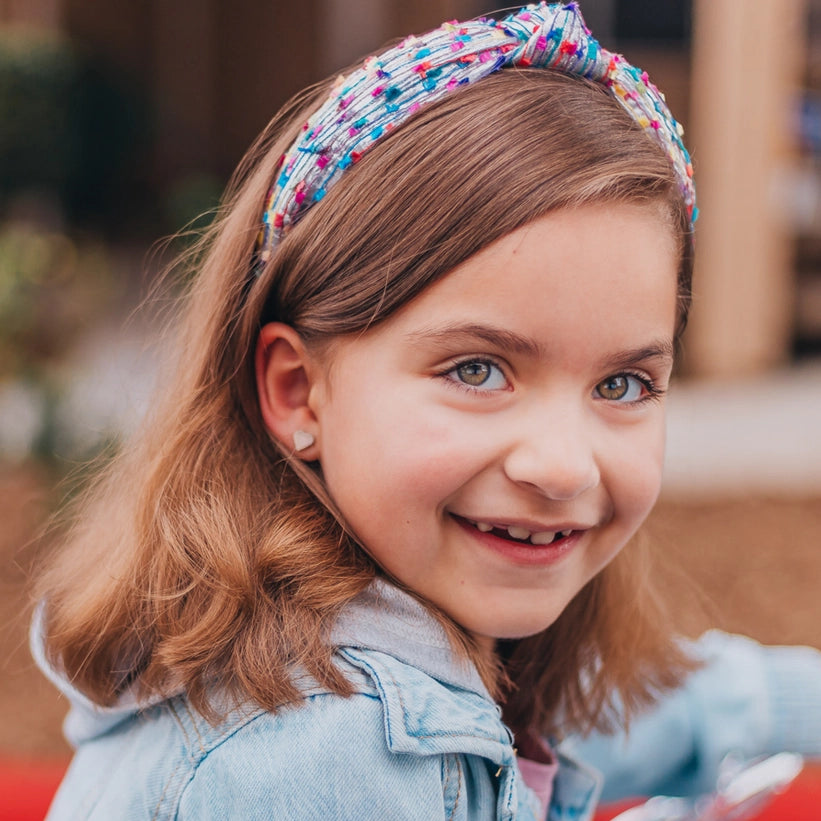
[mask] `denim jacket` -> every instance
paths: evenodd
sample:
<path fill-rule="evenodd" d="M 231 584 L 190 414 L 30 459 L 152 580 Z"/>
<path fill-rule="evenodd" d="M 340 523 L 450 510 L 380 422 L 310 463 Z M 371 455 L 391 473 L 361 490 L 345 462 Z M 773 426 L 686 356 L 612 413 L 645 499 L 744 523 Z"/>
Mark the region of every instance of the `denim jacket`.
<path fill-rule="evenodd" d="M 346 609 L 334 629 L 337 662 L 353 685 L 354 695 L 345 699 L 304 678 L 300 687 L 306 700 L 271 713 L 249 704 L 234 708 L 214 727 L 193 709 L 184 694 L 142 705 L 127 697 L 115 708 L 97 708 L 52 670 L 46 672 L 73 701 L 64 729 L 77 752 L 47 818 L 51 821 L 70 819 L 346 819 L 365 821 L 512 819 L 534 821 L 539 817 L 538 802 L 520 776 L 510 734 L 473 666 L 454 657 L 444 631 L 418 602 L 384 582 L 376 582 Z M 588 821 L 592 816 L 601 786 L 601 776 L 560 753 L 560 764 L 548 816 L 549 821 Z M 44 664 L 35 626 L 34 652 Z"/>
<path fill-rule="evenodd" d="M 611 736 L 595 734 L 585 739 L 571 737 L 561 745 L 565 751 L 600 769 L 606 778 L 602 796 L 608 802 L 639 795 L 696 795 L 714 790 L 723 757 L 733 755 L 745 760 L 786 751 L 821 760 L 821 651 L 808 647 L 763 646 L 748 638 L 713 630 L 684 645 L 690 655 L 704 664 L 680 688 L 664 696 L 655 707 L 631 721 L 629 736 L 623 729 Z"/>

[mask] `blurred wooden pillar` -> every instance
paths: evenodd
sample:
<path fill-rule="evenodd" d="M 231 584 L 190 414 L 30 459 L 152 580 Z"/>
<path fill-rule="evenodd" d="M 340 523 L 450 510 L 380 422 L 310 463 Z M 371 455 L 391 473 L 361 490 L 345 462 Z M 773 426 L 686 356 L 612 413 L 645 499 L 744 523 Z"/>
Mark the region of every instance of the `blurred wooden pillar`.
<path fill-rule="evenodd" d="M 152 3 L 154 40 L 153 85 L 158 117 L 158 157 L 162 176 L 170 177 L 208 166 L 215 153 L 215 138 L 218 132 L 215 93 L 215 12 L 213 0 L 175 0 L 169 3 L 157 2 Z"/>
<path fill-rule="evenodd" d="M 785 214 L 785 180 L 791 157 L 790 133 L 794 102 L 805 51 L 806 29 L 806 0 L 781 0 L 777 3 L 742 0 L 695 0 L 691 116 L 691 133 L 701 216 L 697 229 L 696 297 L 687 343 L 686 370 L 697 376 L 737 376 L 767 369 L 785 360 L 789 351 L 793 306 L 792 241 Z"/>
<path fill-rule="evenodd" d="M 61 21 L 61 0 L 0 0 L 0 23 L 21 24 L 57 30 Z"/>
<path fill-rule="evenodd" d="M 427 31 L 450 19 L 466 19 L 477 16 L 494 7 L 479 0 L 422 0 L 412 3 L 401 0 L 318 0 L 322 13 L 322 27 L 319 64 L 323 75 L 335 72 L 356 59 L 371 53 L 390 39 Z"/>
<path fill-rule="evenodd" d="M 370 53 L 389 37 L 390 27 L 388 3 L 383 0 L 319 0 L 321 25 L 317 45 L 321 76 L 326 76 L 339 71 L 348 64 Z"/>
<path fill-rule="evenodd" d="M 483 0 L 429 0 L 423 3 L 410 3 L 395 0 L 391 3 L 392 9 L 392 26 L 401 34 L 420 33 L 439 25 L 444 21 L 453 19 L 464 20 L 489 12 L 497 8 L 504 8 L 507 4 L 481 2 Z"/>
<path fill-rule="evenodd" d="M 219 141 L 217 147 L 218 169 L 227 174 L 232 170 L 252 141 L 284 102 L 301 89 L 321 78 L 324 74 L 318 68 L 318 47 L 321 25 L 321 13 L 318 0 L 209 0 L 215 7 L 215 64 L 214 89 Z"/>

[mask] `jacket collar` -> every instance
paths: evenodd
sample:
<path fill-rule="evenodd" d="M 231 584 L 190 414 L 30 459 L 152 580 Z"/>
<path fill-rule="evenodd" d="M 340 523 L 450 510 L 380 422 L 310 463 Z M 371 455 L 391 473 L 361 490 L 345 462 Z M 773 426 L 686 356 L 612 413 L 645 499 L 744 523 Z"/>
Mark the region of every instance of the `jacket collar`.
<path fill-rule="evenodd" d="M 332 640 L 340 649 L 340 655 L 372 681 L 384 706 L 386 741 L 395 753 L 428 754 L 469 753 L 481 755 L 499 769 L 499 818 L 514 818 L 518 804 L 515 755 L 510 732 L 502 722 L 500 708 L 493 702 L 474 666 L 466 659 L 457 658 L 442 626 L 419 601 L 382 580 L 376 580 L 344 610 L 332 632 Z M 591 819 L 602 788 L 602 775 L 564 753 L 559 752 L 560 767 L 555 781 L 548 821 L 584 821 Z M 436 731 L 432 733 L 424 718 L 436 715 Z M 439 684 L 432 690 L 430 678 Z"/>
<path fill-rule="evenodd" d="M 486 699 L 490 696 L 473 664 L 467 659 L 457 657 L 443 627 L 419 601 L 383 580 L 377 579 L 343 610 L 332 631 L 332 642 L 339 647 L 349 647 L 386 653 L 412 667 L 419 669 L 438 681 L 472 692 Z"/>

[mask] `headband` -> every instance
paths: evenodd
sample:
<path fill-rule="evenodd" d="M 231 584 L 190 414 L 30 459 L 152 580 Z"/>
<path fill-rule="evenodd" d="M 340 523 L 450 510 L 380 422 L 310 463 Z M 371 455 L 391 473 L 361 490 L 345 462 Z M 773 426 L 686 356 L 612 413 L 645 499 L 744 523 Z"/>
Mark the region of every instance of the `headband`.
<path fill-rule="evenodd" d="M 683 129 L 667 108 L 663 94 L 651 83 L 646 73 L 628 63 L 623 57 L 603 49 L 588 31 L 576 2 L 549 5 L 543 2 L 524 8 L 500 21 L 483 18 L 463 23 L 452 21 L 420 37 L 412 36 L 376 56 L 368 57 L 360 68 L 335 82 L 326 101 L 315 111 L 279 163 L 277 176 L 268 194 L 257 247 L 257 269 L 261 268 L 290 227 L 338 181 L 343 172 L 384 136 L 424 106 L 434 102 L 460 86 L 473 83 L 505 67 L 535 67 L 552 69 L 601 83 L 641 127 L 662 147 L 673 165 L 692 225 L 697 217 L 691 159 L 682 141 Z"/>

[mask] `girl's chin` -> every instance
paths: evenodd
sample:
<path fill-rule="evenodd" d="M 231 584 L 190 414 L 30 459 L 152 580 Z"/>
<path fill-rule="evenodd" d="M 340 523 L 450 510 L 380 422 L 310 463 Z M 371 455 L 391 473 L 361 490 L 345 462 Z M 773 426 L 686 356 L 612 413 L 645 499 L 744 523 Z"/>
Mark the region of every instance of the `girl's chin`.
<path fill-rule="evenodd" d="M 469 631 L 479 647 L 485 649 L 494 650 L 499 642 L 510 641 L 515 641 L 532 637 L 542 633 L 550 627 L 560 615 L 561 611 L 552 617 L 548 616 L 541 620 L 534 620 L 532 612 L 521 620 L 517 620 L 509 618 L 492 625 L 476 625 L 476 629 Z"/>

